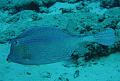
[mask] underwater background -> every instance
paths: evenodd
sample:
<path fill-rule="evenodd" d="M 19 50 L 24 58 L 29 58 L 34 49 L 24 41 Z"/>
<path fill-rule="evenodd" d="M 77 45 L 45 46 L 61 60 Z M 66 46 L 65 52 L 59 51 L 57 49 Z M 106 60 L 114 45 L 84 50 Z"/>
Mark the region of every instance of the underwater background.
<path fill-rule="evenodd" d="M 120 27 L 120 0 L 0 0 L 0 81 L 120 81 Z M 19 35 L 24 31 L 31 27 L 31 28 L 34 26 L 41 26 L 56 27 L 62 30 L 69 31 L 70 34 L 78 36 L 81 35 L 93 35 L 99 32 L 103 31 L 107 28 L 111 28 L 115 31 L 116 41 L 112 46 L 106 46 L 93 42 L 85 42 L 84 44 L 84 48 L 80 49 L 79 48 L 74 51 L 72 55 L 74 56 L 73 60 L 72 61 L 74 62 L 69 61 L 52 63 L 43 65 L 24 65 L 7 61 L 6 59 L 8 55 L 10 52 L 10 40 L 15 38 Z M 81 48 L 81 43 L 77 45 Z"/>

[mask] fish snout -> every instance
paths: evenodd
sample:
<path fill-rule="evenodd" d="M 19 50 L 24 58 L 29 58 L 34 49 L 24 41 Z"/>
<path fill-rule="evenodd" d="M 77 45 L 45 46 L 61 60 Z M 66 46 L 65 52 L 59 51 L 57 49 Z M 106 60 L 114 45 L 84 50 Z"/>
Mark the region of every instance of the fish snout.
<path fill-rule="evenodd" d="M 7 56 L 6 60 L 9 64 L 11 62 L 10 55 L 8 55 L 8 58 Z"/>

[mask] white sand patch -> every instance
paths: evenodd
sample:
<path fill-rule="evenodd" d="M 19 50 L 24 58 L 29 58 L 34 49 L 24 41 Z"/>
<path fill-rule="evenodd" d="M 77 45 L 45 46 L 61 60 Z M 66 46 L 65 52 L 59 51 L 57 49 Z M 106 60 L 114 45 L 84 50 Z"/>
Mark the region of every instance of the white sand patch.
<path fill-rule="evenodd" d="M 100 2 L 92 2 L 94 3 L 90 3 L 87 7 L 90 11 L 91 13 L 95 13 L 99 15 L 103 15 L 107 10 L 106 8 L 101 8 L 100 6 Z"/>
<path fill-rule="evenodd" d="M 49 8 L 50 15 L 51 14 L 61 14 L 62 12 L 61 8 L 62 9 L 70 9 L 76 11 L 76 7 L 79 3 L 72 4 L 68 3 L 66 3 L 56 2 L 54 5 Z"/>

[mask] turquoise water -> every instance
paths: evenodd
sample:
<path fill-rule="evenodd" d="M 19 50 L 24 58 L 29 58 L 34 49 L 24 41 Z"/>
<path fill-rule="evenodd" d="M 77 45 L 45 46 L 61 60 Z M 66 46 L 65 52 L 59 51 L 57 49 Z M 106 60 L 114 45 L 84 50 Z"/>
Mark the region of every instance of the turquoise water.
<path fill-rule="evenodd" d="M 0 3 L 0 81 L 120 81 L 120 52 L 119 54 L 120 48 L 120 2 L 116 0 L 88 0 L 90 1 L 84 0 L 58 0 L 60 1 L 54 0 L 19 0 L 1 0 Z M 11 39 L 15 38 L 19 35 L 24 31 L 31 27 L 39 26 L 43 26 L 45 25 L 51 27 L 56 27 L 68 34 L 75 36 L 83 37 L 86 36 L 93 36 L 100 32 L 104 31 L 109 28 L 112 28 L 115 33 L 115 42 L 113 45 L 109 46 L 99 44 L 95 42 L 86 42 L 78 44 L 76 45 L 78 46 L 72 54 L 71 54 L 74 58 L 69 60 L 53 63 L 41 65 L 25 65 L 17 63 L 7 61 L 7 56 L 9 55 L 11 46 L 10 41 Z M 111 40 L 108 40 L 108 44 L 109 42 Z"/>

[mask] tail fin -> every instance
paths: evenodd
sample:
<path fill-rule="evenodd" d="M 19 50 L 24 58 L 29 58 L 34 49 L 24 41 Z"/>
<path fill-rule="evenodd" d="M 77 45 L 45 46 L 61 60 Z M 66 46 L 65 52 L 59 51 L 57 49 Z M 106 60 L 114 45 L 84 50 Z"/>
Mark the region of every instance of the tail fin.
<path fill-rule="evenodd" d="M 95 35 L 96 42 L 98 42 L 100 44 L 104 45 L 109 46 L 115 43 L 115 31 L 113 29 L 109 28 L 107 29 L 106 30 Z"/>

